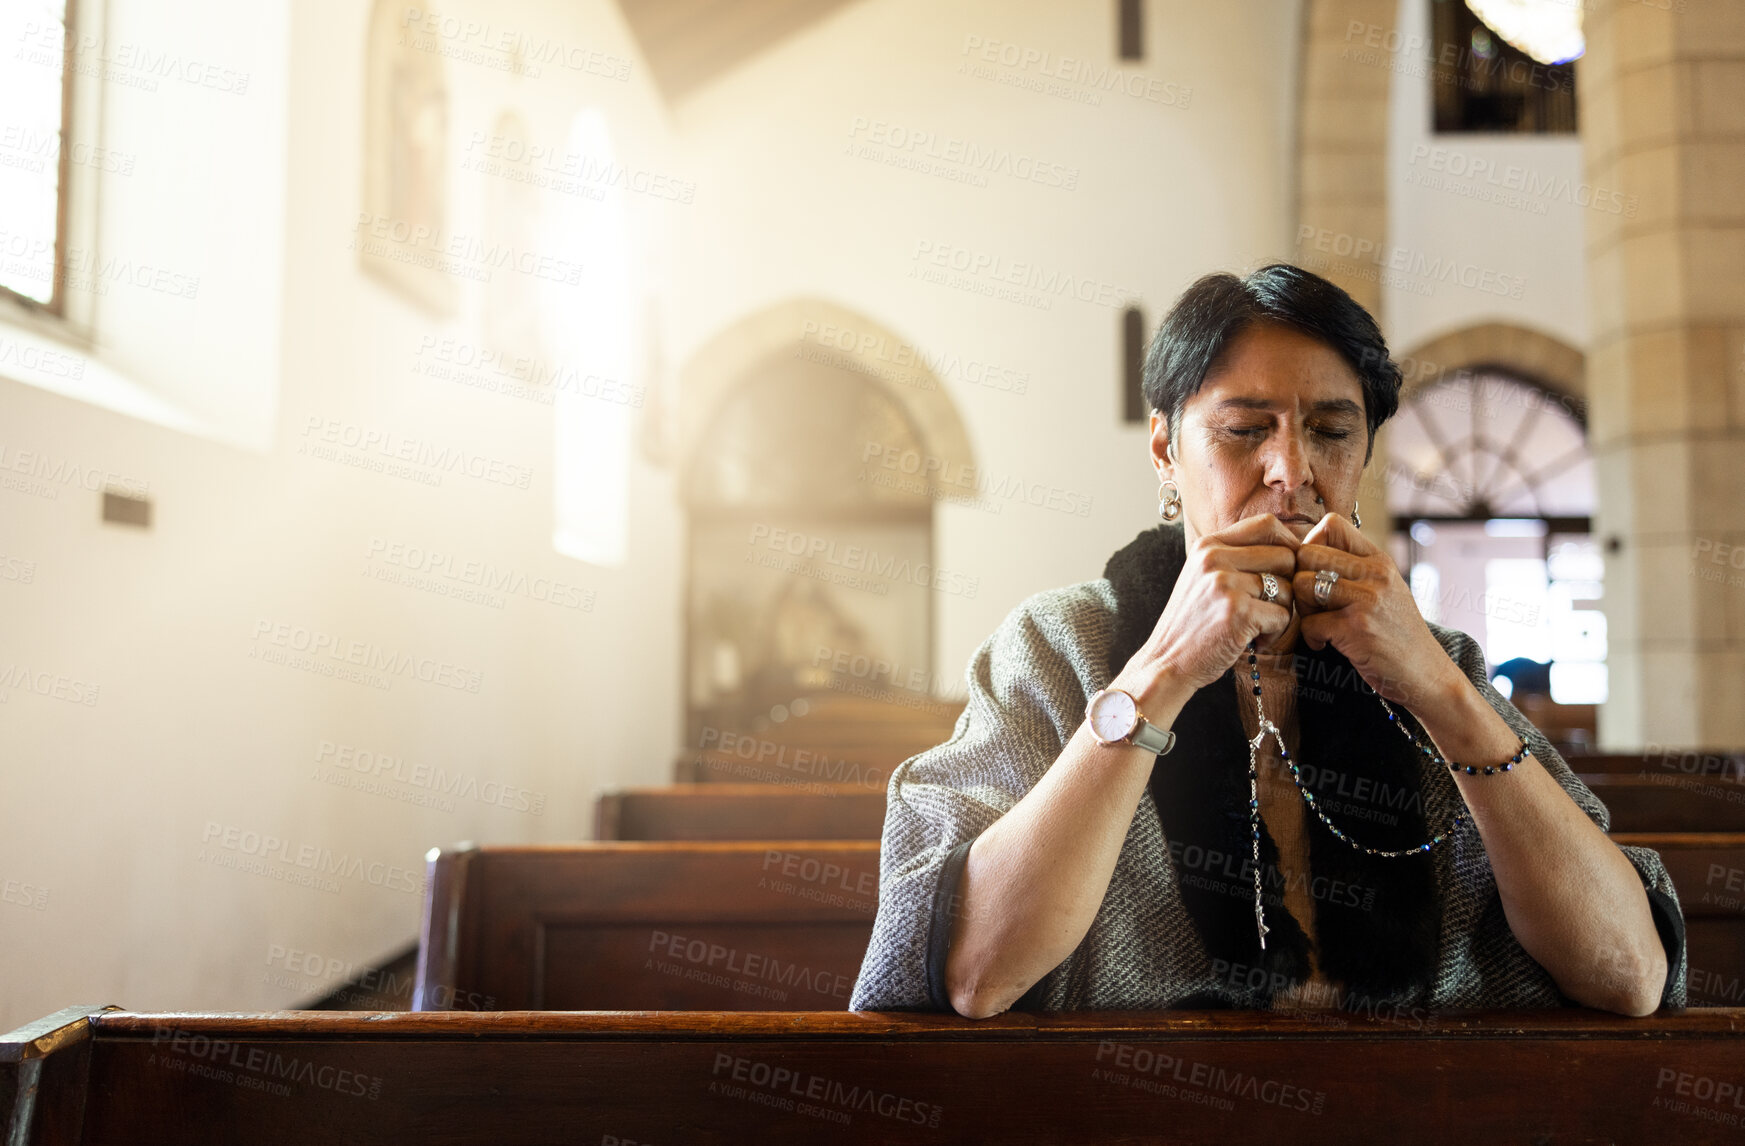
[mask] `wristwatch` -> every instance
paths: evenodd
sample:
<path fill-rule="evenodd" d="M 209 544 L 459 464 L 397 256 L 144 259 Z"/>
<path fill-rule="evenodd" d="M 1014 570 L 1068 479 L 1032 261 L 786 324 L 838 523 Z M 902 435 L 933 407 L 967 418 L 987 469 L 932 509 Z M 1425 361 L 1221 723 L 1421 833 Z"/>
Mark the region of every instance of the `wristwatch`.
<path fill-rule="evenodd" d="M 1168 753 L 1173 747 L 1176 737 L 1173 731 L 1159 728 L 1148 722 L 1140 711 L 1134 697 L 1123 689 L 1105 688 L 1091 697 L 1087 705 L 1086 717 L 1092 736 L 1101 744 L 1107 746 L 1119 743 L 1129 743 L 1158 754 Z"/>

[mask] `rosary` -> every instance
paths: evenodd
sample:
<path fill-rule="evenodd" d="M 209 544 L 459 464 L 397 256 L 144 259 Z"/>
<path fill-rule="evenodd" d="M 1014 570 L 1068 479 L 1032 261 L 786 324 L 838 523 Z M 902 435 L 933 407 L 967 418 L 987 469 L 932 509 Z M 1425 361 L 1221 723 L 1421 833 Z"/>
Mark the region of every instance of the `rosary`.
<path fill-rule="evenodd" d="M 1258 787 L 1258 751 L 1269 734 L 1275 738 L 1281 759 L 1287 764 L 1297 788 L 1308 806 L 1335 837 L 1357 850 L 1376 857 L 1393 858 L 1426 852 L 1458 830 L 1464 818 L 1462 813 L 1455 814 L 1446 830 L 1421 845 L 1398 850 L 1383 850 L 1359 844 L 1332 822 L 1320 808 L 1313 793 L 1303 784 L 1297 763 L 1288 752 L 1279 728 L 1267 718 L 1263 705 L 1255 642 L 1250 641 L 1247 649 L 1252 689 L 1256 709 L 1258 732 L 1249 742 L 1250 820 L 1255 899 L 1255 914 L 1261 950 L 1265 950 L 1265 935 L 1270 930 L 1264 921 L 1260 856 L 1260 825 Z M 1488 775 L 1511 771 L 1530 751 L 1524 737 L 1514 754 L 1500 765 L 1464 766 L 1447 761 L 1432 746 L 1419 739 L 1378 692 L 1377 697 L 1392 724 L 1427 757 L 1439 765 L 1445 765 L 1452 771 Z"/>

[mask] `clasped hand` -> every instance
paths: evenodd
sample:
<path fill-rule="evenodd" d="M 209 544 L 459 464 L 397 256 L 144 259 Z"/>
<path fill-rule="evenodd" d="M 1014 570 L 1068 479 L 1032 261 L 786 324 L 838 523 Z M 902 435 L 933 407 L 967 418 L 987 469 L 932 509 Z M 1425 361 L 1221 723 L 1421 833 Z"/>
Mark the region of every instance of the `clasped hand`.
<path fill-rule="evenodd" d="M 1341 515 L 1328 513 L 1300 539 L 1272 513 L 1252 516 L 1217 532 L 1199 537 L 1189 548 L 1183 570 L 1147 644 L 1135 654 L 1128 667 L 1147 681 L 1167 676 L 1194 690 L 1214 682 L 1241 658 L 1252 640 L 1261 652 L 1284 652 L 1295 633 L 1315 651 L 1331 645 L 1347 658 L 1368 685 L 1390 701 L 1414 707 L 1443 690 L 1459 672 L 1422 617 L 1408 587 L 1391 558 Z M 1339 574 L 1324 604 L 1314 599 L 1316 573 L 1325 570 Z M 1266 572 L 1279 580 L 1277 601 L 1263 599 Z"/>

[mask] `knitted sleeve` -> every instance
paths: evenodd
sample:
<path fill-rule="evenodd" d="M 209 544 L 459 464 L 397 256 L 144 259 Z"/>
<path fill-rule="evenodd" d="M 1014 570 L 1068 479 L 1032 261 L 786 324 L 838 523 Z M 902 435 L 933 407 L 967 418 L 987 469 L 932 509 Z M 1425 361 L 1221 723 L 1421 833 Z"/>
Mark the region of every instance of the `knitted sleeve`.
<path fill-rule="evenodd" d="M 1079 586 L 1038 593 L 1015 608 L 975 652 L 966 670 L 967 702 L 948 741 L 905 760 L 890 776 L 881 851 L 879 904 L 872 935 L 849 1005 L 852 1010 L 950 1009 L 940 974 L 957 897 L 949 890 L 941 897 L 942 877 L 960 870 L 970 842 L 1034 788 L 1081 722 L 1094 658 L 1084 644 L 1087 636 L 1107 632 L 1107 617 Z"/>
<path fill-rule="evenodd" d="M 1517 734 L 1525 739 L 1533 755 L 1602 831 L 1610 830 L 1610 813 L 1537 729 L 1490 683 L 1482 651 L 1471 636 L 1437 626 L 1432 628 L 1456 663 L 1464 670 L 1482 696 Z M 1667 956 L 1668 970 L 1660 1005 L 1676 1008 L 1686 1006 L 1687 965 L 1684 919 L 1671 878 L 1660 855 L 1651 848 L 1617 845 L 1634 867 L 1644 887 L 1652 915 Z M 1492 929 L 1507 928 L 1499 904 L 1492 904 L 1486 915 Z M 1492 950 L 1505 946 L 1519 948 L 1511 936 L 1493 937 Z"/>

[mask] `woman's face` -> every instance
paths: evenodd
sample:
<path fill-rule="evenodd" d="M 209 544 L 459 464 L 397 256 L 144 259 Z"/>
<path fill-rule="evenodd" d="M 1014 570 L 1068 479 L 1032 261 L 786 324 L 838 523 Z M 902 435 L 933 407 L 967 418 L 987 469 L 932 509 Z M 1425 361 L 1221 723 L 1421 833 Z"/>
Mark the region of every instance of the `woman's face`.
<path fill-rule="evenodd" d="M 1368 448 L 1362 388 L 1355 372 L 1331 346 L 1291 328 L 1258 323 L 1241 333 L 1183 410 L 1173 463 L 1166 454 L 1170 429 L 1161 414 L 1151 415 L 1151 450 L 1160 478 L 1173 478 L 1182 497 L 1186 541 L 1218 531 L 1254 514 L 1274 513 L 1301 539 L 1327 511 L 1350 516 Z"/>

